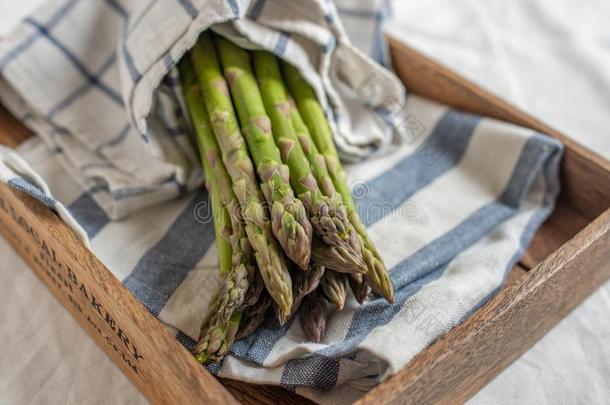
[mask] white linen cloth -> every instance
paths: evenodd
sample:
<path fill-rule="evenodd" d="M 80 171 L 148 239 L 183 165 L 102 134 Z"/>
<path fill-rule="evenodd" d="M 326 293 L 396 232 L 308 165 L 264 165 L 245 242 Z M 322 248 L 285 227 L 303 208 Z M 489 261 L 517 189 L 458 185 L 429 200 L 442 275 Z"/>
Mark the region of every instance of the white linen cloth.
<path fill-rule="evenodd" d="M 455 112 L 411 96 L 405 111 L 410 118 L 407 142 L 391 155 L 348 168 L 352 178 L 366 182 L 363 215 L 389 263 L 399 265 L 391 272 L 399 294 L 399 306 L 391 308 L 377 301 L 360 311 L 351 310 L 333 319 L 327 342 L 321 347 L 303 343 L 298 327 L 265 329 L 254 335 L 256 352 L 243 352 L 243 345 L 237 345 L 228 359 L 214 371 L 222 375 L 295 387 L 303 385 L 325 390 L 338 386 L 332 394 L 324 396 L 304 388 L 296 388 L 299 392 L 318 399 L 331 400 L 333 396 L 354 397 L 397 369 L 432 340 L 446 331 L 485 300 L 502 282 L 505 272 L 518 258 L 532 233 L 549 212 L 557 191 L 556 166 L 561 147 L 549 139 L 520 128 Z M 214 251 L 189 246 L 199 262 L 189 262 L 198 271 L 187 271 L 183 279 L 173 280 L 175 289 L 148 294 L 145 287 L 156 281 L 168 282 L 167 275 L 154 269 L 152 258 L 167 257 L 168 232 L 185 224 L 184 213 L 190 214 L 197 199 L 183 199 L 164 205 L 165 215 L 154 214 L 159 219 L 158 229 L 147 229 L 146 240 L 137 240 L 145 234 L 137 230 L 150 223 L 151 212 L 140 211 L 121 223 L 110 222 L 103 209 L 92 216 L 90 194 L 78 194 L 78 180 L 73 184 L 50 185 L 55 197 L 68 206 L 91 237 L 93 249 L 125 282 L 153 313 L 182 330 L 184 340 L 198 328 L 196 308 L 186 314 L 183 303 L 213 270 Z M 41 173 L 55 172 L 69 166 L 58 167 L 58 162 L 40 142 L 32 141 L 20 149 Z M 108 247 L 115 224 L 132 235 L 124 235 L 143 255 L 128 257 L 127 264 L 117 258 L 117 245 Z M 394 200 L 410 214 L 397 218 L 366 211 L 372 203 Z M 384 236 L 414 225 L 425 225 L 419 234 L 405 233 L 403 238 L 411 250 L 384 242 Z M 318 351 L 306 361 L 282 362 L 304 351 Z M 396 345 L 388 345 L 400 329 L 412 340 Z M 247 368 L 242 359 L 258 361 L 266 367 L 265 373 L 258 367 Z M 159 280 L 142 279 L 142 269 L 150 276 L 151 268 Z M 351 146 L 363 144 L 355 141 L 343 149 L 352 155 L 357 154 Z M 275 334 L 278 339 L 270 346 L 261 341 Z M 458 197 L 451 207 L 445 197 Z M 33 176 L 16 170 L 20 178 Z M 404 173 L 414 173 L 415 178 L 404 178 Z M 393 353 L 383 352 L 389 347 L 396 349 Z"/>
<path fill-rule="evenodd" d="M 386 31 L 472 80 L 558 129 L 606 158 L 610 160 L 610 43 L 608 39 L 608 22 L 610 18 L 610 0 L 563 1 L 539 0 L 505 2 L 501 0 L 409 0 L 393 2 L 393 14 L 386 27 Z M 610 282 L 606 284 L 563 320 L 533 347 L 472 398 L 472 404 L 607 404 L 610 397 L 610 303 Z"/>

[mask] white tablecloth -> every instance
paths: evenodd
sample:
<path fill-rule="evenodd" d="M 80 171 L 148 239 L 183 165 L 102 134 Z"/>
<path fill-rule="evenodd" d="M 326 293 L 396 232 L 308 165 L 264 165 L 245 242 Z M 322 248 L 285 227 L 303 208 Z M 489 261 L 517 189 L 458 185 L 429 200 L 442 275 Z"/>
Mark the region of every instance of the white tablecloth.
<path fill-rule="evenodd" d="M 499 0 L 399 0 L 394 2 L 394 16 L 387 30 L 503 97 L 510 100 L 602 154 L 610 159 L 610 42 L 607 29 L 610 18 L 610 1 L 597 0 L 569 1 L 535 0 L 507 2 Z M 60 403 L 65 404 L 100 403 L 146 403 L 144 399 L 117 368 L 93 342 L 11 250 L 5 241 L 0 238 L 0 342 L 0 403 Z M 536 345 L 473 398 L 472 403 L 539 403 L 543 404 L 606 403 L 610 400 L 610 288 L 608 283 L 579 307 Z M 17 2 L 4 1 L 0 6 L 0 36 L 22 15 L 39 0 L 21 0 Z"/>
<path fill-rule="evenodd" d="M 528 0 L 518 1 L 486 0 L 400 0 L 394 2 L 394 20 L 388 28 L 390 32 L 505 99 L 509 100 L 601 154 L 610 159 L 610 1 L 596 0 Z M 469 402 L 475 404 L 610 404 L 610 282 L 573 312 L 531 349 L 503 372 Z"/>

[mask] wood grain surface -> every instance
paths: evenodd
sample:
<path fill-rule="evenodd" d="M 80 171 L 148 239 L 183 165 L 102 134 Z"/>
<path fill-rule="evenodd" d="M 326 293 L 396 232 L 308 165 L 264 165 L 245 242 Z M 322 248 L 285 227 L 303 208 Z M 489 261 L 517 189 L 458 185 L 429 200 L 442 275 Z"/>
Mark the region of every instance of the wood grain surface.
<path fill-rule="evenodd" d="M 122 370 L 146 397 L 156 404 L 195 403 L 204 399 L 212 403 L 237 403 L 223 386 L 200 365 L 192 356 L 129 292 L 114 276 L 76 237 L 60 218 L 38 201 L 26 194 L 0 183 L 0 230 L 8 241 L 43 282 L 105 352 Z"/>

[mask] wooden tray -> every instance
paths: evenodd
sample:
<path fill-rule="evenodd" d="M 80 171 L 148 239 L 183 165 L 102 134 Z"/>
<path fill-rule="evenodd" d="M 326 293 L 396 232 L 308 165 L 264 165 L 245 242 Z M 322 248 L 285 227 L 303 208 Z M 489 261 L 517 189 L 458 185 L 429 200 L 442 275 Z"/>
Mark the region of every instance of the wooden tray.
<path fill-rule="evenodd" d="M 413 359 L 405 368 L 371 391 L 358 402 L 365 404 L 385 402 L 422 403 L 466 400 L 530 347 L 573 308 L 610 277 L 610 163 L 558 132 L 397 41 L 389 38 L 396 71 L 411 92 L 455 107 L 508 121 L 535 129 L 560 139 L 567 146 L 562 165 L 562 192 L 555 212 L 538 232 L 524 257 L 512 272 L 504 289 L 470 317 Z M 236 403 L 307 403 L 305 399 L 279 387 L 259 386 L 215 378 L 196 362 L 188 352 L 129 292 L 96 257 L 92 255 L 55 214 L 30 196 L 0 184 L 0 231 L 43 282 L 105 352 L 123 371 L 145 396 L 155 403 Z M 0 143 L 14 147 L 30 135 L 27 130 L 0 108 Z"/>

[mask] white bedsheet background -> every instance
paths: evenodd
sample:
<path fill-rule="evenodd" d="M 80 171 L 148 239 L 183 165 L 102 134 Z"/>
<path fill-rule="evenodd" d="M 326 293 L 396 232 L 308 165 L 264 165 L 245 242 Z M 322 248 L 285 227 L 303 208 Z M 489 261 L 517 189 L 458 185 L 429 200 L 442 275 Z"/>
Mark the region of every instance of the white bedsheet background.
<path fill-rule="evenodd" d="M 566 0 L 523 0 L 508 2 L 497 0 L 395 0 L 392 20 L 387 28 L 392 33 L 503 97 L 526 109 L 610 159 L 610 37 L 608 28 L 610 19 L 610 0 L 584 0 L 577 2 Z M 10 249 L 0 237 L 0 260 L 4 271 L 0 271 L 0 371 L 0 403 L 145 403 L 144 399 L 121 373 L 93 343 Z M 590 298 L 536 345 L 473 398 L 471 403 L 538 403 L 543 404 L 610 403 L 610 283 Z M 22 15 L 42 0 L 22 0 L 18 2 L 3 1 L 0 7 L 0 36 Z"/>

